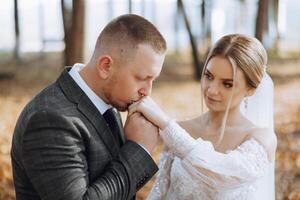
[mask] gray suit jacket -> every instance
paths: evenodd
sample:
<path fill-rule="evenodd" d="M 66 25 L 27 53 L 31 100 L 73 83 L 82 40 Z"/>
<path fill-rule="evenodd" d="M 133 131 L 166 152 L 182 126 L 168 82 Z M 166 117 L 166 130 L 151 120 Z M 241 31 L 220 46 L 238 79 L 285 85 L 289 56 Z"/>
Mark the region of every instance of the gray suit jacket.
<path fill-rule="evenodd" d="M 24 109 L 19 118 L 14 132 L 11 152 L 14 181 L 17 199 L 26 200 L 33 200 L 38 199 L 53 200 L 64 199 L 68 200 L 79 199 L 132 199 L 137 191 L 153 176 L 158 169 L 154 161 L 142 147 L 131 141 L 125 141 L 120 147 L 117 143 L 104 118 L 71 77 L 66 68 L 56 82 L 47 87 L 31 100 Z"/>

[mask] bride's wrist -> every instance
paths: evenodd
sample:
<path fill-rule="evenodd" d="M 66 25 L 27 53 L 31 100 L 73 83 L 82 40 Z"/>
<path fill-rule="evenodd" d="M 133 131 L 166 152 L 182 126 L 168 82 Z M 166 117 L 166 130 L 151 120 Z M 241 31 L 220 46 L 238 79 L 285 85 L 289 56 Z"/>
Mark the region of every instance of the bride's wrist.
<path fill-rule="evenodd" d="M 159 127 L 161 130 L 165 129 L 171 120 L 168 116 L 164 116 L 160 121 Z"/>

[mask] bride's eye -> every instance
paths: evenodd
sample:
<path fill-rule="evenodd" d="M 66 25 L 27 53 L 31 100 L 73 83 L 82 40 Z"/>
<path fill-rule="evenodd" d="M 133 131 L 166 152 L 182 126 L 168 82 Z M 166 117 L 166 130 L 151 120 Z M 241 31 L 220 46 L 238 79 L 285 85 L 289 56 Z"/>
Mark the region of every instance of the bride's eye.
<path fill-rule="evenodd" d="M 204 77 L 209 80 L 213 80 L 213 78 L 210 74 L 206 73 L 204 73 Z"/>
<path fill-rule="evenodd" d="M 233 87 L 233 83 L 228 82 L 224 82 L 223 84 L 225 88 L 232 88 Z"/>

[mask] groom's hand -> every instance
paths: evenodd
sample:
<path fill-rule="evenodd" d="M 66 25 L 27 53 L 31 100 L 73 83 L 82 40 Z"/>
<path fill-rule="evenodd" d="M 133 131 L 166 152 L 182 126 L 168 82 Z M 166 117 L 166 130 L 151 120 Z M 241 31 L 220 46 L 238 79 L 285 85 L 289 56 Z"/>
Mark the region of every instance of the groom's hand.
<path fill-rule="evenodd" d="M 158 142 L 159 138 L 159 129 L 145 118 L 140 113 L 136 112 L 127 117 L 127 121 L 126 119 L 124 130 L 125 128 L 125 134 L 127 139 L 135 142 L 141 145 L 149 151 L 149 153 L 152 153 L 156 146 Z"/>

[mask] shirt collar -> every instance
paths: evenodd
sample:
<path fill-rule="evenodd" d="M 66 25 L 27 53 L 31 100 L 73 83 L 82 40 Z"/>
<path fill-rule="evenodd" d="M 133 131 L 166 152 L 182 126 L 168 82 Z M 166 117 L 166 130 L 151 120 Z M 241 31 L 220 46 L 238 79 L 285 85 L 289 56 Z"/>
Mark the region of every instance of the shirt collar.
<path fill-rule="evenodd" d="M 79 72 L 85 67 L 84 64 L 79 63 L 75 63 L 69 72 L 70 75 L 78 85 L 88 97 L 91 101 L 96 107 L 101 114 L 103 115 L 105 111 L 112 107 L 112 106 L 106 103 L 90 88 L 82 78 Z"/>

